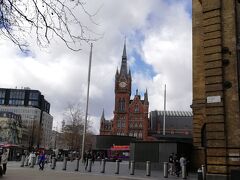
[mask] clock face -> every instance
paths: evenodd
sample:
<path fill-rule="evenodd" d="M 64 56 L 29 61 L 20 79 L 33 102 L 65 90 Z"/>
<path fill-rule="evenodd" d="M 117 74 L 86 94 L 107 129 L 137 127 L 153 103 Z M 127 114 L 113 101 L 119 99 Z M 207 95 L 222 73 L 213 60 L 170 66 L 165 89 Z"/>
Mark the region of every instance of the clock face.
<path fill-rule="evenodd" d="M 126 82 L 121 82 L 120 81 L 119 86 L 122 88 L 126 87 L 127 83 L 126 85 Z"/>

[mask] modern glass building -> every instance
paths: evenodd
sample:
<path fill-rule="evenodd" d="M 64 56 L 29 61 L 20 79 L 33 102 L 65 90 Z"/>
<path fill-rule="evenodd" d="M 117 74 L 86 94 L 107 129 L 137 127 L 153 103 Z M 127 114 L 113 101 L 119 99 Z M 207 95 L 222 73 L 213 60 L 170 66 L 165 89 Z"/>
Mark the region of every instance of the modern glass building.
<path fill-rule="evenodd" d="M 26 147 L 37 147 L 48 148 L 50 144 L 50 139 L 52 128 L 53 118 L 50 114 L 50 103 L 47 101 L 45 99 L 41 92 L 37 90 L 32 90 L 29 88 L 18 89 L 14 89 L 0 88 L 0 111 L 9 112 L 13 112 L 13 113 L 21 115 L 22 123 L 23 127 L 28 128 L 28 138 L 27 143 L 23 144 Z"/>

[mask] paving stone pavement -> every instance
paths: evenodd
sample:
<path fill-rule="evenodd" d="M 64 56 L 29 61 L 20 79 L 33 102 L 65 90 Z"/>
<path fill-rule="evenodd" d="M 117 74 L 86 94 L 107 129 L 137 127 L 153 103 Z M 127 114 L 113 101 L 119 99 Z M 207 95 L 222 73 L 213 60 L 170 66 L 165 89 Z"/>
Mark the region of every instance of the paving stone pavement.
<path fill-rule="evenodd" d="M 160 180 L 164 180 L 168 179 L 170 180 L 183 179 L 180 177 L 170 176 L 167 178 L 163 178 L 163 172 L 159 170 L 160 171 L 151 171 L 151 176 L 146 176 L 146 170 L 140 170 L 136 169 L 134 175 L 130 175 L 129 170 L 129 166 L 128 162 L 120 162 L 120 169 L 119 174 L 115 174 L 115 169 L 116 163 L 112 162 L 107 162 L 106 164 L 105 173 L 100 173 L 101 169 L 100 162 L 95 162 L 92 167 L 92 172 L 85 171 L 84 164 L 80 163 L 79 167 L 79 171 L 75 172 L 76 166 L 76 161 L 71 162 L 67 161 L 67 170 L 62 170 L 63 166 L 63 162 L 57 162 L 55 170 L 50 169 L 50 164 L 46 164 L 43 171 L 39 170 L 38 164 L 31 168 L 26 166 L 24 167 L 20 167 L 20 162 L 9 162 L 8 167 L 7 174 L 1 178 L 4 180 L 61 180 L 80 180 L 78 179 L 85 180 L 111 180 L 109 179 L 116 180 L 126 180 L 135 179 L 144 180 L 148 179 L 153 180 L 157 179 Z M 191 174 L 186 178 L 189 180 L 197 180 L 197 173 Z"/>

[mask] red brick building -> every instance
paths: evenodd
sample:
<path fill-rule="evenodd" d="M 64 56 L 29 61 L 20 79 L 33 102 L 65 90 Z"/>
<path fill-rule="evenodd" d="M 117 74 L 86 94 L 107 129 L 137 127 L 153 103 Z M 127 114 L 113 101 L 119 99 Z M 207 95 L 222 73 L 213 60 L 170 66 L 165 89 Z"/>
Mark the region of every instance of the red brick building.
<path fill-rule="evenodd" d="M 145 140 L 147 139 L 149 121 L 148 116 L 149 106 L 147 89 L 142 100 L 136 89 L 136 93 L 133 99 L 131 99 L 131 87 L 132 79 L 130 70 L 128 70 L 127 63 L 126 44 L 124 44 L 120 73 L 118 69 L 117 69 L 115 77 L 115 101 L 114 116 L 113 120 L 107 121 L 104 116 L 104 110 L 101 118 L 100 131 L 100 135 L 111 135 L 130 136 Z"/>

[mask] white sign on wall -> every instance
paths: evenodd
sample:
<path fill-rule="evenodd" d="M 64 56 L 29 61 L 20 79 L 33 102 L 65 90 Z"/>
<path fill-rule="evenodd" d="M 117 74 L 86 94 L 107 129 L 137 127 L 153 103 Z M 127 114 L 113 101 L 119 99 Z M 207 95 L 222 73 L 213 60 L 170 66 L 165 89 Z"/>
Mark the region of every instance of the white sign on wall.
<path fill-rule="evenodd" d="M 221 96 L 208 96 L 207 99 L 207 103 L 217 103 L 221 102 Z"/>

